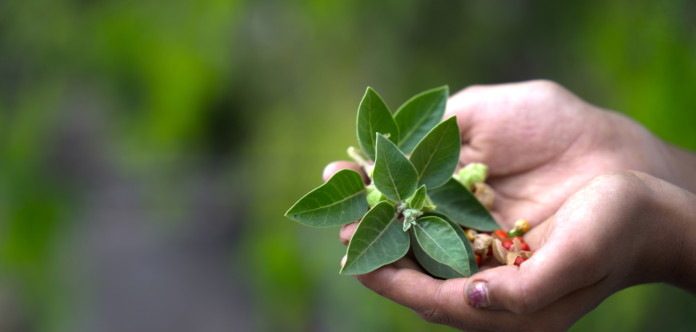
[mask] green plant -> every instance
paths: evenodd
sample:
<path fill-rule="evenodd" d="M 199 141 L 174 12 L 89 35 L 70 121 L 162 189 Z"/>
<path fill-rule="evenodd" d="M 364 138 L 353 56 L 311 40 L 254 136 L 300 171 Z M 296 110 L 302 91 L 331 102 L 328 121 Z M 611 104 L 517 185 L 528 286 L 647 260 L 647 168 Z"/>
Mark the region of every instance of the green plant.
<path fill-rule="evenodd" d="M 478 271 L 477 260 L 469 240 L 461 226 L 482 231 L 493 231 L 500 228 L 488 211 L 470 191 L 472 184 L 485 180 L 487 169 L 481 164 L 465 168 L 453 177 L 458 164 L 461 147 L 460 132 L 455 115 L 441 122 L 449 94 L 447 85 L 420 93 L 403 104 L 393 116 L 380 96 L 369 86 L 358 108 L 357 125 L 357 138 L 362 152 L 352 147 L 347 152 L 363 169 L 372 182 L 366 186 L 361 175 L 353 170 L 342 170 L 334 174 L 326 183 L 307 194 L 288 210 L 286 217 L 315 228 L 344 225 L 362 218 L 348 246 L 347 259 L 340 274 L 363 274 L 395 261 L 406 255 L 411 245 L 417 261 L 432 275 L 442 278 L 467 277 Z"/>

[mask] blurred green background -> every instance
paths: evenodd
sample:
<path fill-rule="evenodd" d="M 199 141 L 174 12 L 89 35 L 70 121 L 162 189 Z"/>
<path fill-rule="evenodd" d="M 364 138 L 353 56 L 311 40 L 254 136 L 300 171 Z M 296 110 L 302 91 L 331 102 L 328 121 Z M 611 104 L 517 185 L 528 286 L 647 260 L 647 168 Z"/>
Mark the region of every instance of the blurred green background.
<path fill-rule="evenodd" d="M 363 288 L 354 278 L 338 276 L 339 262 L 346 249 L 338 242 L 338 229 L 310 229 L 282 217 L 285 211 L 301 196 L 321 183 L 322 167 L 332 160 L 345 159 L 345 148 L 356 143 L 354 127 L 357 106 L 366 86 L 375 87 L 393 110 L 414 93 L 448 83 L 452 93 L 467 86 L 544 78 L 557 81 L 591 103 L 631 115 L 668 142 L 696 150 L 696 2 L 615 0 L 573 1 L 238 0 L 0 0 L 0 331 L 446 331 L 451 329 L 422 322 L 411 312 Z M 666 284 L 633 287 L 614 295 L 574 326 L 573 331 L 693 331 L 696 327 L 696 298 Z"/>

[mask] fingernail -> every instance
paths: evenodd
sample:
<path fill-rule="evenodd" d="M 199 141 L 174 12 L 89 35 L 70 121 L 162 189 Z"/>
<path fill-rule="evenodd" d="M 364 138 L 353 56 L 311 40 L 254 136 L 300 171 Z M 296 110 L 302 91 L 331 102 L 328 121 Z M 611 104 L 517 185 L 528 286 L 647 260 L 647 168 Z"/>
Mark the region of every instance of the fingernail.
<path fill-rule="evenodd" d="M 473 282 L 469 284 L 466 294 L 467 294 L 466 300 L 470 305 L 475 308 L 484 308 L 490 306 L 490 302 L 488 298 L 488 290 L 487 283 L 483 282 Z"/>
<path fill-rule="evenodd" d="M 343 255 L 345 256 L 343 257 L 340 264 L 342 268 L 345 264 L 347 259 L 347 255 Z"/>

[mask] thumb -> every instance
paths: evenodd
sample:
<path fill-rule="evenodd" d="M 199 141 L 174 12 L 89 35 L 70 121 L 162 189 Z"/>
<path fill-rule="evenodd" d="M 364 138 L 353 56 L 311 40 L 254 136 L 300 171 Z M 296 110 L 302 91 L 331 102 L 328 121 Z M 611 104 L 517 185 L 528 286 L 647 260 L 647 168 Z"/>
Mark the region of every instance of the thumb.
<path fill-rule="evenodd" d="M 554 232 L 543 246 L 529 259 L 519 266 L 511 265 L 490 269 L 474 275 L 465 286 L 465 296 L 470 306 L 477 308 L 503 309 L 519 314 L 527 314 L 532 313 L 556 301 L 562 297 L 576 290 L 587 287 L 600 281 L 606 276 L 605 269 L 591 264 L 598 253 L 589 246 L 583 245 L 579 237 L 567 236 L 560 232 Z"/>
<path fill-rule="evenodd" d="M 344 161 L 336 161 L 327 165 L 324 170 L 322 176 L 324 181 L 327 181 L 337 172 L 344 169 L 349 169 L 354 170 L 361 174 L 363 181 L 368 185 L 370 181 L 369 179 L 362 169 L 358 164 L 354 162 Z"/>

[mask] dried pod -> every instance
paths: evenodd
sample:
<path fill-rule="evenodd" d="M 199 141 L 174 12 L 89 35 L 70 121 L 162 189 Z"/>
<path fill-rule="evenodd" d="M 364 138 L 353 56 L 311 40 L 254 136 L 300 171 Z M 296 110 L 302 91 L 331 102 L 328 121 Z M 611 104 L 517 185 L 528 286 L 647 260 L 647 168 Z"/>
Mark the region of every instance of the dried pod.
<path fill-rule="evenodd" d="M 465 233 L 470 242 L 473 242 L 478 234 L 478 232 L 472 229 L 467 229 Z"/>
<path fill-rule="evenodd" d="M 492 208 L 495 196 L 493 189 L 485 183 L 475 183 L 473 192 L 476 198 L 489 210 Z"/>
<path fill-rule="evenodd" d="M 506 264 L 507 260 L 507 255 L 508 251 L 503 247 L 502 243 L 499 239 L 495 239 L 492 244 L 493 253 L 495 258 L 502 264 Z"/>
<path fill-rule="evenodd" d="M 506 258 L 506 265 L 514 265 L 515 261 L 517 258 L 522 256 L 517 253 L 513 252 L 508 252 Z"/>
<path fill-rule="evenodd" d="M 473 244 L 473 249 L 475 253 L 481 255 L 482 257 L 487 256 L 488 248 L 491 244 L 492 240 L 491 236 L 490 236 L 486 234 L 477 234 L 475 237 Z"/>
<path fill-rule="evenodd" d="M 510 251 L 517 252 L 523 251 L 522 250 L 522 244 L 519 238 L 518 237 L 514 237 L 512 240 L 513 242 L 513 246 L 512 246 Z"/>
<path fill-rule="evenodd" d="M 524 258 L 527 259 L 531 258 L 533 256 L 533 252 L 529 251 L 521 251 L 520 253 L 519 251 L 519 256 Z"/>

